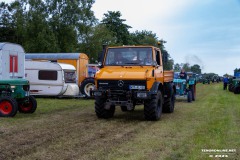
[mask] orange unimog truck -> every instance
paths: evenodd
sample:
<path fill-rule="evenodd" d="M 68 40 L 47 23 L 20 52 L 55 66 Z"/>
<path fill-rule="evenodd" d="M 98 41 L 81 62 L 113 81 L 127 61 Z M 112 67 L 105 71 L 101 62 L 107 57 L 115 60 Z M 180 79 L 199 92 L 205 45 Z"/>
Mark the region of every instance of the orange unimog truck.
<path fill-rule="evenodd" d="M 172 113 L 174 111 L 175 97 L 175 87 L 173 83 L 173 79 L 174 75 L 173 71 L 164 71 L 163 66 L 161 50 L 159 48 L 152 46 L 117 46 L 113 47 L 105 47 L 99 64 L 101 69 L 95 74 L 95 84 L 96 88 L 93 92 L 95 99 L 95 111 L 98 118 L 109 118 L 113 117 L 115 110 L 115 106 L 120 106 L 122 111 L 133 111 L 136 105 L 144 104 L 144 116 L 146 120 L 159 120 L 163 111 L 164 112 Z"/>

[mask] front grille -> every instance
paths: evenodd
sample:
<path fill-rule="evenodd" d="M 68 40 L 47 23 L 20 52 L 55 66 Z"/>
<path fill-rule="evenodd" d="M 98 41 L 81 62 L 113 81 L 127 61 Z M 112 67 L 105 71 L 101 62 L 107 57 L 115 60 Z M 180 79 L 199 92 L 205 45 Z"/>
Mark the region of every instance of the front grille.
<path fill-rule="evenodd" d="M 102 89 L 107 90 L 105 89 L 116 90 L 130 90 L 129 87 L 129 85 L 144 86 L 145 86 L 145 90 L 146 88 L 146 81 L 144 80 L 98 80 L 97 85 L 98 83 L 98 89 Z"/>

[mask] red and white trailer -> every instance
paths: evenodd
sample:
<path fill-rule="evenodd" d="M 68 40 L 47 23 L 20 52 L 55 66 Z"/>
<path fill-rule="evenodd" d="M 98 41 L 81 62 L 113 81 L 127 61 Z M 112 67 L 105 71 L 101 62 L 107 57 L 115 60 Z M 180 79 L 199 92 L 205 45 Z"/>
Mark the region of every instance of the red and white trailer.
<path fill-rule="evenodd" d="M 4 43 L 0 43 L 0 80 L 12 79 L 25 78 L 25 71 L 24 67 L 25 57 L 25 52 L 21 45 L 5 42 Z"/>

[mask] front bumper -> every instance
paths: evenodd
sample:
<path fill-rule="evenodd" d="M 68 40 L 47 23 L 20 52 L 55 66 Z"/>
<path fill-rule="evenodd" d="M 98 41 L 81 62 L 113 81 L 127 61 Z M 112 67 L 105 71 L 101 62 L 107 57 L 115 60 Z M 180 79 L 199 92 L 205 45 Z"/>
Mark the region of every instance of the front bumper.
<path fill-rule="evenodd" d="M 121 99 L 121 98 L 125 99 L 123 98 L 130 99 L 141 99 L 143 100 L 148 99 L 152 99 L 152 96 L 156 95 L 156 92 L 154 92 L 143 90 L 132 90 L 128 91 L 120 90 L 94 90 L 93 89 L 92 94 L 94 97 L 109 98 L 114 98 L 112 99 L 116 98 Z"/>

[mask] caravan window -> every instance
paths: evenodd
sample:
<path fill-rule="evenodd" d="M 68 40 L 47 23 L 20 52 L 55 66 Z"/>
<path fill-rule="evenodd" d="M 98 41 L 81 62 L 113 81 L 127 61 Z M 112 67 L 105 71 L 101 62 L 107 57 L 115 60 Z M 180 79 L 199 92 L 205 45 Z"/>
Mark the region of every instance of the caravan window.
<path fill-rule="evenodd" d="M 76 72 L 74 71 L 66 71 L 65 69 L 64 74 L 65 83 L 76 83 Z"/>
<path fill-rule="evenodd" d="M 40 70 L 38 74 L 39 81 L 40 80 L 57 80 L 57 71 L 44 70 Z"/>

